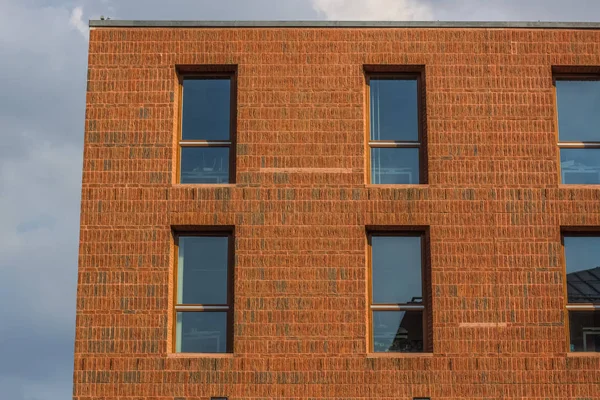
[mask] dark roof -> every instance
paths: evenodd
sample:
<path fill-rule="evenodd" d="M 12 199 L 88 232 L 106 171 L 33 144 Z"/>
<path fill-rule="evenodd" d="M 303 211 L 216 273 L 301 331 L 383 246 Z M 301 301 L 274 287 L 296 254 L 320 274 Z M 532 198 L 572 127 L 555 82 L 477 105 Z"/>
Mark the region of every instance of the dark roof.
<path fill-rule="evenodd" d="M 574 272 L 567 274 L 567 291 L 569 303 L 600 303 L 600 267 L 596 267 L 596 268 Z"/>
<path fill-rule="evenodd" d="M 303 27 L 308 28 L 507 28 L 538 29 L 600 29 L 600 22 L 500 22 L 456 21 L 197 21 L 189 20 L 185 21 L 163 20 L 89 20 L 89 27 L 112 27 L 175 28 L 179 27 L 184 28 L 193 27 L 216 28 L 295 28 Z"/>

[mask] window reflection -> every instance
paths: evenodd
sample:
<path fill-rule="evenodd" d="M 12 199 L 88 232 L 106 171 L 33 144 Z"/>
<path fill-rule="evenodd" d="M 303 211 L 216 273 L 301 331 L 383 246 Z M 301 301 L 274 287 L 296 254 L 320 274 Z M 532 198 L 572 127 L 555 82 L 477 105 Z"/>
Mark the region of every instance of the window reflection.
<path fill-rule="evenodd" d="M 370 177 L 370 184 L 420 184 L 422 179 L 420 172 L 420 157 L 421 147 L 419 105 L 419 81 L 415 74 L 376 76 L 369 78 L 369 99 L 370 103 L 369 114 Z"/>
<path fill-rule="evenodd" d="M 228 266 L 228 237 L 190 236 L 183 236 L 179 238 L 178 258 L 178 304 L 227 304 Z"/>
<path fill-rule="evenodd" d="M 226 332 L 227 324 L 227 312 L 177 312 L 176 339 L 176 344 L 177 352 L 192 353 L 221 353 L 226 352 L 227 342 Z"/>
<path fill-rule="evenodd" d="M 231 105 L 230 94 L 230 79 L 186 79 L 183 81 L 182 126 L 182 140 L 230 140 L 230 120 L 231 116 L 230 109 Z"/>
<path fill-rule="evenodd" d="M 563 239 L 566 265 L 568 302 L 571 304 L 582 303 L 596 303 L 600 304 L 600 236 L 565 236 Z"/>
<path fill-rule="evenodd" d="M 562 183 L 569 184 L 600 184 L 600 149 L 566 149 L 564 148 L 560 150 L 561 165 Z"/>
<path fill-rule="evenodd" d="M 576 352 L 600 352 L 600 311 L 591 311 L 587 312 L 571 311 L 569 315 L 570 341 L 570 350 Z"/>
<path fill-rule="evenodd" d="M 419 184 L 419 148 L 371 148 L 371 182 L 375 184 Z"/>
<path fill-rule="evenodd" d="M 559 126 L 559 140 L 562 142 L 579 142 L 600 141 L 600 81 L 588 80 L 557 80 L 556 85 L 557 107 Z"/>
<path fill-rule="evenodd" d="M 208 183 L 221 184 L 229 182 L 229 147 L 181 147 L 181 162 L 180 183 Z"/>
<path fill-rule="evenodd" d="M 202 235 L 178 235 L 177 246 L 176 292 L 175 311 L 175 348 L 176 352 L 197 353 L 219 353 L 231 350 L 228 340 L 228 325 L 232 309 L 230 287 L 231 274 L 230 265 L 230 235 Z"/>
<path fill-rule="evenodd" d="M 405 141 L 418 141 L 418 102 L 417 79 L 382 79 L 370 78 L 370 84 L 371 130 L 370 135 L 370 139 L 376 141 L 382 140 Z"/>
<path fill-rule="evenodd" d="M 373 314 L 373 348 L 375 352 L 423 352 L 423 313 L 420 311 L 375 311 Z"/>
<path fill-rule="evenodd" d="M 408 234 L 386 235 L 373 234 L 370 238 L 371 268 L 371 307 L 372 338 L 373 352 L 422 352 L 424 348 L 423 323 L 423 317 L 425 310 L 423 299 L 422 255 L 422 235 Z"/>
<path fill-rule="evenodd" d="M 568 299 L 569 303 L 600 303 L 600 267 L 571 273 L 567 274 L 567 283 Z"/>
<path fill-rule="evenodd" d="M 570 339 L 570 350 L 578 352 L 600 352 L 600 311 L 587 311 L 589 304 L 600 305 L 600 236 L 587 236 L 565 235 L 563 239 L 566 270 Z"/>
<path fill-rule="evenodd" d="M 234 157 L 233 148 L 234 144 L 232 131 L 235 114 L 232 110 L 232 88 L 234 76 L 215 76 L 208 75 L 184 77 L 182 84 L 182 106 L 180 126 L 179 183 L 186 184 L 223 184 L 232 183 L 235 177 L 230 168 L 230 163 Z"/>
<path fill-rule="evenodd" d="M 372 283 L 373 303 L 403 304 L 422 303 L 421 236 L 375 236 L 371 237 L 372 259 Z"/>
<path fill-rule="evenodd" d="M 559 142 L 561 165 L 561 183 L 566 184 L 600 184 L 600 149 L 598 145 L 600 139 L 600 80 L 591 80 L 583 76 L 578 80 L 563 80 L 559 78 L 556 82 L 556 98 L 558 118 Z"/>

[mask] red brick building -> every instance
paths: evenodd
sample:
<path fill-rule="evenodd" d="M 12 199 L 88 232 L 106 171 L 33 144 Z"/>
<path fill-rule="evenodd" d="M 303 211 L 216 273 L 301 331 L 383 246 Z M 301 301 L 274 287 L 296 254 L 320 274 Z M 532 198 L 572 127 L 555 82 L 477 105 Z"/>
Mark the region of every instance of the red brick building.
<path fill-rule="evenodd" d="M 600 399 L 600 142 L 600 23 L 415 23 L 91 21 L 85 138 L 73 399 L 206 400 L 213 397 L 235 399 Z"/>

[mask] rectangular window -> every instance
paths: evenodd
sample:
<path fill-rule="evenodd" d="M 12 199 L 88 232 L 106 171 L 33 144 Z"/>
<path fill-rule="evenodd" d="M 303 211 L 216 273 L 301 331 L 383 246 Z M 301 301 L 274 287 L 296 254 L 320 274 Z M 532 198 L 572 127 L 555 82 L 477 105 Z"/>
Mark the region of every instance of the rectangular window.
<path fill-rule="evenodd" d="M 370 184 L 418 184 L 424 181 L 420 165 L 423 161 L 422 146 L 420 75 L 416 74 L 389 74 L 377 75 L 373 74 L 367 77 L 369 110 L 369 156 Z"/>
<path fill-rule="evenodd" d="M 566 268 L 567 308 L 569 320 L 570 352 L 600 352 L 600 236 L 580 235 L 570 234 L 563 237 L 564 252 Z"/>
<path fill-rule="evenodd" d="M 577 77 L 559 76 L 555 80 L 558 121 L 558 129 L 561 175 L 561 183 L 566 184 L 600 184 L 600 76 L 581 76 Z"/>
<path fill-rule="evenodd" d="M 233 137 L 235 133 L 235 100 L 236 96 L 234 74 L 212 74 L 208 76 L 184 76 L 181 82 L 181 113 L 179 151 L 179 182 L 185 184 L 219 184 L 232 183 L 235 177 L 234 164 L 235 158 Z"/>
<path fill-rule="evenodd" d="M 424 342 L 424 333 L 426 306 L 423 293 L 423 235 L 410 233 L 403 234 L 373 233 L 369 235 L 369 256 L 371 278 L 370 291 L 370 308 L 372 352 L 423 352 L 425 347 Z"/>
<path fill-rule="evenodd" d="M 176 253 L 177 267 L 175 271 L 176 276 L 175 327 L 175 351 L 187 353 L 220 353 L 231 352 L 232 300 L 232 235 L 225 233 L 209 233 L 211 234 L 181 235 L 176 236 Z"/>

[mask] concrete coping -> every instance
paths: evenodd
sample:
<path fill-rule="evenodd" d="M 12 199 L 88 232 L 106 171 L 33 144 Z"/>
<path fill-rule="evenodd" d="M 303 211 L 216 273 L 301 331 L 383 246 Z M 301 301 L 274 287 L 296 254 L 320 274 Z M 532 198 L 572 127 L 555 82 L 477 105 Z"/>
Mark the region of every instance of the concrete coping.
<path fill-rule="evenodd" d="M 552 29 L 591 30 L 600 29 L 600 22 L 538 22 L 468 21 L 249 21 L 213 21 L 207 20 L 203 21 L 183 20 L 116 20 L 107 19 L 103 20 L 89 20 L 89 26 L 93 28 L 447 28 L 522 29 Z"/>

